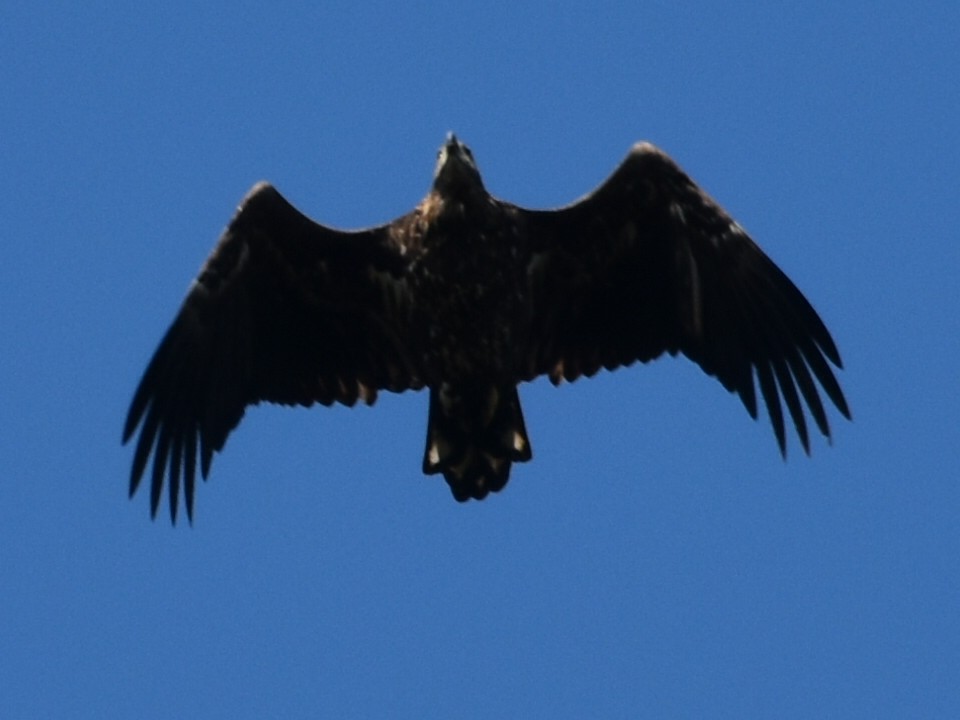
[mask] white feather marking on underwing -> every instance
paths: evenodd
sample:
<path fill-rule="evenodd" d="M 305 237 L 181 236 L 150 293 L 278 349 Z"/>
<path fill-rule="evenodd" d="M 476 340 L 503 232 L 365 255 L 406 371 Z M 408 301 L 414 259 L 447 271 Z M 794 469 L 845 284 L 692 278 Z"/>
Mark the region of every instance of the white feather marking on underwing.
<path fill-rule="evenodd" d="M 680 203 L 674 202 L 670 204 L 670 212 L 681 224 L 686 225 L 687 221 L 684 209 Z"/>
<path fill-rule="evenodd" d="M 731 221 L 728 232 L 731 234 L 736 235 L 747 236 L 747 233 L 743 227 L 739 223 L 735 221 Z"/>
<path fill-rule="evenodd" d="M 365 404 L 370 405 L 376 399 L 376 389 L 368 386 L 364 383 L 358 381 L 357 385 L 358 389 L 358 396 Z"/>
<path fill-rule="evenodd" d="M 549 373 L 550 380 L 555 385 L 559 385 L 564 380 L 565 374 L 565 368 L 564 359 L 559 359 Z"/>

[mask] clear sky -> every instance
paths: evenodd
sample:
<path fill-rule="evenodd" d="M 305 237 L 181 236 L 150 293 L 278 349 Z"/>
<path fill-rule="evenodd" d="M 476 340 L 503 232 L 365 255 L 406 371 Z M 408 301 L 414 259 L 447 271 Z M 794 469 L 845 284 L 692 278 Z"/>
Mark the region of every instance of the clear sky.
<path fill-rule="evenodd" d="M 0 306 L 0 718 L 341 717 L 960 717 L 960 330 L 958 5 L 954 2 L 675 3 L 363 3 L 7 3 L 0 15 L 0 216 L 3 220 Z M 149 520 L 147 495 L 126 499 L 131 449 L 118 440 L 136 382 L 200 264 L 249 186 L 265 178 L 314 219 L 343 228 L 384 222 L 412 208 L 429 186 L 436 148 L 450 129 L 470 144 L 493 194 L 533 208 L 563 205 L 598 185 L 640 138 L 663 147 L 739 220 L 812 301 L 837 339 L 846 367 L 840 375 L 855 422 L 832 413 L 833 445 L 816 437 L 808 460 L 793 437 L 784 463 L 765 416 L 753 423 L 733 396 L 687 361 L 666 359 L 557 388 L 542 380 L 520 388 L 535 460 L 515 469 L 506 491 L 481 503 L 456 504 L 441 479 L 421 476 L 427 395 L 384 395 L 373 409 L 251 409 L 198 492 L 194 526 Z"/>

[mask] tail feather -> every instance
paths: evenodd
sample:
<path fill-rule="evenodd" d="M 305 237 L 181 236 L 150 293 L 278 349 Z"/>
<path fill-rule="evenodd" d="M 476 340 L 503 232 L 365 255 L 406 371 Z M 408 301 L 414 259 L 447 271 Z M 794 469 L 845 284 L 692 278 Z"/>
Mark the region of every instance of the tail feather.
<path fill-rule="evenodd" d="M 489 493 L 501 490 L 507 484 L 512 463 L 529 461 L 532 455 L 516 387 L 499 388 L 493 385 L 467 388 L 446 386 L 431 389 L 426 450 L 423 463 L 424 474 L 443 473 L 455 498 L 462 502 L 471 498 L 482 499 Z"/>

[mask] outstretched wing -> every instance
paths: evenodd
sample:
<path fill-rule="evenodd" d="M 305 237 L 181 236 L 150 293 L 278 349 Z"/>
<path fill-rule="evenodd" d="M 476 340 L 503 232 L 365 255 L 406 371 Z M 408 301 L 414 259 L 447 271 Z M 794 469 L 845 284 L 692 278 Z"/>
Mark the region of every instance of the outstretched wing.
<path fill-rule="evenodd" d="M 828 362 L 841 368 L 841 358 L 827 328 L 801 292 L 738 225 L 663 152 L 646 143 L 637 145 L 610 178 L 582 201 L 556 211 L 522 211 L 535 250 L 529 270 L 533 308 L 533 339 L 524 370 L 527 379 L 546 373 L 556 383 L 662 355 L 682 352 L 739 397 L 752 417 L 757 417 L 754 375 L 762 395 L 782 454 L 786 452 L 782 397 L 805 450 L 809 455 L 809 440 L 801 396 L 823 436 L 831 436 L 817 382 L 844 417 L 851 417 L 846 401 Z"/>
<path fill-rule="evenodd" d="M 409 315 L 404 272 L 406 261 L 401 244 L 405 218 L 391 225 L 352 233 L 340 232 L 318 225 L 301 214 L 272 187 L 261 183 L 248 194 L 190 289 L 179 312 L 148 365 L 131 404 L 123 432 L 125 444 L 140 427 L 130 480 L 130 495 L 136 491 L 152 451 L 151 510 L 155 517 L 167 473 L 171 516 L 175 522 L 181 473 L 188 516 L 192 517 L 197 456 L 204 479 L 208 475 L 213 453 L 222 449 L 230 431 L 237 426 L 247 406 L 264 401 L 293 405 L 374 402 L 378 389 L 397 391 L 421 387 L 421 372 L 403 344 Z"/>

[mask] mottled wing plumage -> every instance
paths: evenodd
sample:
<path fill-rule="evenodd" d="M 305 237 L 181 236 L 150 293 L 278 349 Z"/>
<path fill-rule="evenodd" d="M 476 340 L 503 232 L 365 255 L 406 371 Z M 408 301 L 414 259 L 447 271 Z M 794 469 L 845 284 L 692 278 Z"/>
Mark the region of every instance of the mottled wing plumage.
<path fill-rule="evenodd" d="M 654 358 L 664 353 L 684 353 L 740 397 L 749 413 L 756 419 L 755 375 L 782 452 L 786 450 L 782 397 L 806 452 L 810 448 L 801 397 L 821 432 L 829 438 L 830 428 L 817 388 L 817 382 L 844 416 L 849 417 L 847 403 L 828 363 L 841 366 L 840 354 L 822 321 L 798 289 L 733 220 L 666 155 L 649 144 L 639 144 L 606 182 L 578 203 L 555 211 L 524 211 L 524 218 L 534 254 L 529 269 L 532 299 L 532 340 L 527 356 L 521 360 L 525 379 L 547 373 L 555 383 Z"/>
<path fill-rule="evenodd" d="M 264 401 L 294 405 L 373 402 L 378 390 L 400 391 L 423 386 L 419 359 L 409 355 L 404 343 L 409 306 L 403 273 L 409 258 L 401 248 L 407 217 L 391 225 L 347 234 L 320 226 L 299 213 L 273 187 L 261 183 L 247 196 L 185 298 L 182 308 L 155 353 L 134 396 L 124 428 L 125 443 L 141 427 L 131 474 L 131 495 L 138 486 L 152 452 L 151 507 L 155 515 L 167 474 L 171 514 L 175 520 L 181 476 L 188 515 L 192 514 L 197 457 L 204 478 L 208 474 L 213 452 L 219 451 L 249 405 Z"/>

